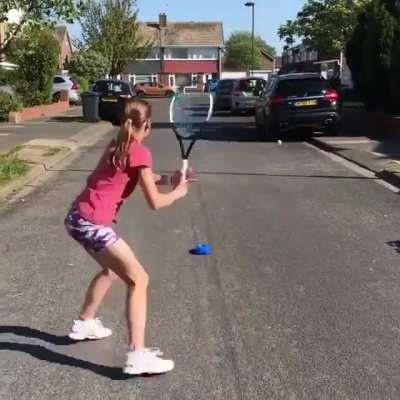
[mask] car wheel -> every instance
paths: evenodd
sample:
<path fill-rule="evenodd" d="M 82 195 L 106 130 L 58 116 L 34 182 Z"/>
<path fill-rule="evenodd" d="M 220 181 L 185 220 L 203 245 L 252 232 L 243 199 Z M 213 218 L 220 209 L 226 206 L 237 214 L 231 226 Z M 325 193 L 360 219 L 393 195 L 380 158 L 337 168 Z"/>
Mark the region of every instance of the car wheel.
<path fill-rule="evenodd" d="M 338 136 L 340 133 L 340 126 L 336 125 L 335 126 L 331 126 L 327 128 L 326 127 L 325 133 L 329 136 Z"/>
<path fill-rule="evenodd" d="M 258 133 L 261 137 L 264 133 L 264 127 L 260 120 L 259 119 L 259 115 L 257 111 L 255 113 L 255 125 Z"/>
<path fill-rule="evenodd" d="M 56 92 L 55 94 L 54 92 L 52 99 L 53 103 L 55 103 L 59 102 L 61 97 L 61 93 L 60 92 Z"/>
<path fill-rule="evenodd" d="M 175 94 L 175 92 L 171 90 L 169 91 L 167 91 L 166 94 L 167 97 L 173 97 Z"/>
<path fill-rule="evenodd" d="M 264 126 L 264 134 L 265 140 L 270 141 L 277 140 L 280 136 L 280 131 L 279 127 L 271 123 L 269 123 Z"/>
<path fill-rule="evenodd" d="M 139 91 L 137 94 L 138 97 L 144 97 L 145 95 L 146 94 L 142 91 Z"/>

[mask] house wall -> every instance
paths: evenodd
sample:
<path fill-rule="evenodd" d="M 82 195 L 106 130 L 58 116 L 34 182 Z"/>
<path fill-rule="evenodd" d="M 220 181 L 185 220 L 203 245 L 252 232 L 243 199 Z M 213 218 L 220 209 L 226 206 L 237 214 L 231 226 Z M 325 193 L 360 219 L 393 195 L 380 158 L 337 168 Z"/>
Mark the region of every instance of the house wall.
<path fill-rule="evenodd" d="M 66 62 L 72 58 L 73 52 L 67 35 L 63 35 L 65 36 L 60 44 L 59 67 L 60 70 L 64 69 L 64 65 Z"/>

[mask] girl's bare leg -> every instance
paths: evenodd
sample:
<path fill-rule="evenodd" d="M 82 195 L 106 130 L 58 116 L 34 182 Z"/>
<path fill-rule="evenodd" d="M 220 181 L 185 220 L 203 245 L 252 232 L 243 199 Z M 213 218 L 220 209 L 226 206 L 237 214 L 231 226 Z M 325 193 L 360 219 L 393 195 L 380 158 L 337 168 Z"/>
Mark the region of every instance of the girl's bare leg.
<path fill-rule="evenodd" d="M 101 252 L 92 255 L 102 266 L 106 266 L 124 281 L 127 285 L 127 322 L 129 334 L 129 345 L 131 349 L 139 350 L 145 347 L 145 332 L 147 312 L 147 289 L 149 281 L 148 275 L 137 259 L 130 247 L 120 238 L 116 243 L 110 246 Z M 98 294 L 98 299 L 102 299 L 101 295 L 109 283 L 109 281 L 102 282 L 100 276 L 94 284 L 96 294 Z M 91 300 L 87 303 L 97 305 L 96 301 Z"/>
<path fill-rule="evenodd" d="M 85 299 L 80 315 L 80 319 L 85 320 L 94 319 L 101 304 L 106 294 L 114 282 L 119 279 L 118 275 L 108 268 L 104 268 L 103 271 L 96 275 L 92 281 L 87 291 Z"/>

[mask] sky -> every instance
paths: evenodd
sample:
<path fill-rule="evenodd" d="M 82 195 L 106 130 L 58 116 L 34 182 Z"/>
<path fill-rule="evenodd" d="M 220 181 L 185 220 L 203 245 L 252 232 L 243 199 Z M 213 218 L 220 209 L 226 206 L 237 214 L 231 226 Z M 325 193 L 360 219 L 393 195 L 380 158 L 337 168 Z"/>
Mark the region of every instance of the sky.
<path fill-rule="evenodd" d="M 245 7 L 244 4 L 247 0 L 137 0 L 137 4 L 139 9 L 139 19 L 142 21 L 157 21 L 160 12 L 166 12 L 169 21 L 222 21 L 224 25 L 224 35 L 226 41 L 232 32 L 239 30 L 251 30 L 251 8 Z M 278 27 L 288 19 L 293 19 L 300 10 L 305 2 L 305 0 L 255 0 L 255 32 L 266 40 L 267 43 L 275 47 L 279 54 L 284 44 L 279 39 L 277 32 Z M 79 37 L 79 26 L 74 25 L 71 30 L 73 37 Z"/>

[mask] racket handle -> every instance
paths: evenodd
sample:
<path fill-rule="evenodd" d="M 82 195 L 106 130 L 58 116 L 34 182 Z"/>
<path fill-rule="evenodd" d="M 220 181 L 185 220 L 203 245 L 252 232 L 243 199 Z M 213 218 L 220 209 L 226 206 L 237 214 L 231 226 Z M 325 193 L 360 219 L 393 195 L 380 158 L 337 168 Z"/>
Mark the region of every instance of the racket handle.
<path fill-rule="evenodd" d="M 186 174 L 189 166 L 188 161 L 188 159 L 183 159 L 182 163 L 182 167 L 181 172 L 182 174 L 185 178 L 186 180 Z"/>

